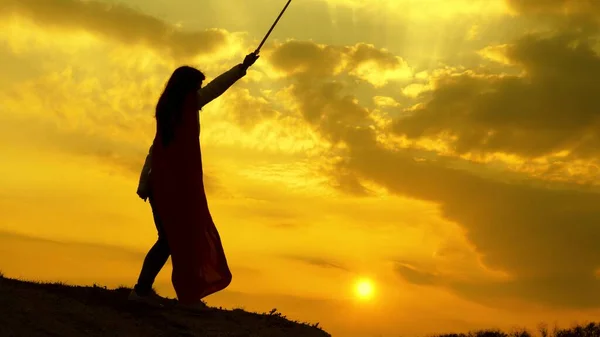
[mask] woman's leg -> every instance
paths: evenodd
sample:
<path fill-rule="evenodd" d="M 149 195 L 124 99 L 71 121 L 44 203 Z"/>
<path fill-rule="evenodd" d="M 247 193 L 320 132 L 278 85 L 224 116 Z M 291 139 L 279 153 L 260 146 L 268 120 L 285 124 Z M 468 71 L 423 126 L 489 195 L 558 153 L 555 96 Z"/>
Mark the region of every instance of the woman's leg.
<path fill-rule="evenodd" d="M 154 245 L 147 254 L 142 267 L 137 283 L 134 288 L 136 293 L 141 296 L 145 296 L 151 293 L 155 279 L 167 261 L 170 255 L 170 250 L 162 225 L 154 207 L 152 197 L 149 198 L 149 199 L 153 214 L 154 220 L 158 233 L 158 239 Z"/>

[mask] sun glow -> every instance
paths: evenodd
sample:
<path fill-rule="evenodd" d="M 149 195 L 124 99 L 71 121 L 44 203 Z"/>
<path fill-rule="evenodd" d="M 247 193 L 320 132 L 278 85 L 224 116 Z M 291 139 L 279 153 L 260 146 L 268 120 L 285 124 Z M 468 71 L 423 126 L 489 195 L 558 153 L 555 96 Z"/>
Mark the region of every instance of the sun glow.
<path fill-rule="evenodd" d="M 372 281 L 371 281 L 367 279 L 362 279 L 357 282 L 355 286 L 355 292 L 358 298 L 363 299 L 369 299 L 373 297 L 374 291 L 374 287 Z"/>

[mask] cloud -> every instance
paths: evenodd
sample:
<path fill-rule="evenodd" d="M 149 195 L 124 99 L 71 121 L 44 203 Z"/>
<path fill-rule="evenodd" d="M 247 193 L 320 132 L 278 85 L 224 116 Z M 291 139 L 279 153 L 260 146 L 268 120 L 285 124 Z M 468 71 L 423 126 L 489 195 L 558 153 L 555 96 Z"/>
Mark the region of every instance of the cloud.
<path fill-rule="evenodd" d="M 506 0 L 510 7 L 522 13 L 529 14 L 545 13 L 568 14 L 572 14 L 591 13 L 600 14 L 600 3 L 593 1 L 576 1 L 554 0 Z"/>
<path fill-rule="evenodd" d="M 422 285 L 434 285 L 438 282 L 436 275 L 426 272 L 421 271 L 409 265 L 398 263 L 395 268 L 397 273 L 398 273 L 407 281 L 413 284 Z"/>
<path fill-rule="evenodd" d="M 593 270 L 597 267 L 600 254 L 592 237 L 600 236 L 600 229 L 596 224 L 600 211 L 596 205 L 600 202 L 600 193 L 535 187 L 524 184 L 513 184 L 482 178 L 468 172 L 443 166 L 434 162 L 416 162 L 412 157 L 401 152 L 383 149 L 372 142 L 360 147 L 354 147 L 345 165 L 353 170 L 358 176 L 370 179 L 384 186 L 391 192 L 437 203 L 444 217 L 464 228 L 468 239 L 482 257 L 482 262 L 490 268 L 507 272 L 514 280 L 502 284 L 508 290 L 513 289 L 512 295 L 557 305 L 596 305 L 597 301 L 589 294 L 597 294 L 600 284 L 589 281 Z M 564 278 L 564 283 L 552 282 L 554 277 Z M 535 281 L 539 282 L 537 292 L 527 292 L 536 285 Z M 554 294 L 563 293 L 562 299 Z M 494 295 L 492 286 L 489 295 Z"/>
<path fill-rule="evenodd" d="M 501 51 L 506 62 L 522 69 L 524 75 L 481 74 L 471 71 L 442 73 L 433 79 L 433 89 L 420 96 L 424 102 L 396 121 L 393 129 L 396 134 L 412 138 L 447 136 L 452 138 L 450 143 L 457 154 L 502 152 L 528 158 L 543 157 L 567 150 L 574 158 L 591 159 L 596 157 L 600 148 L 600 102 L 596 97 L 595 83 L 600 76 L 600 57 L 587 41 L 559 35 L 549 37 L 530 35 L 520 39 L 513 44 L 495 49 L 496 59 Z"/>
<path fill-rule="evenodd" d="M 292 92 L 304 119 L 325 138 L 342 146 L 332 149 L 332 155 L 338 158 L 330 172 L 333 179 L 339 182 L 351 182 L 352 186 L 339 186 L 343 190 L 355 191 L 363 180 L 382 186 L 391 193 L 437 204 L 443 217 L 462 227 L 485 267 L 509 275 L 508 279 L 479 281 L 471 288 L 460 282 L 448 283 L 453 290 L 470 298 L 481 300 L 484 293 L 491 297 L 514 296 L 556 306 L 598 306 L 600 285 L 593 276 L 600 260 L 600 252 L 594 239 L 600 236 L 597 220 L 600 216 L 600 193 L 571 186 L 566 187 L 554 184 L 537 185 L 534 179 L 512 182 L 480 174 L 487 168 L 482 165 L 469 165 L 465 162 L 444 160 L 431 153 L 416 159 L 418 151 L 384 146 L 378 138 L 372 113 L 347 91 L 347 87 L 335 79 L 333 68 L 315 59 L 315 67 L 311 67 L 310 59 L 304 59 L 305 68 L 299 73 L 293 63 L 283 59 L 276 62 L 289 71 Z M 508 55 L 526 69 L 527 77 L 466 73 L 441 75 L 437 81 L 429 100 L 411 116 L 397 120 L 395 132 L 415 132 L 409 135 L 416 138 L 427 130 L 451 130 L 459 135 L 458 149 L 493 149 L 533 156 L 551 152 L 569 145 L 578 156 L 589 155 L 595 151 L 596 134 L 592 127 L 596 120 L 597 103 L 592 95 L 593 87 L 588 85 L 598 78 L 596 57 L 585 44 L 570 48 L 567 41 L 556 38 L 527 37 L 518 41 Z M 432 283 L 434 272 L 400 267 L 398 272 L 419 283 Z M 492 144 L 476 141 L 491 128 L 496 132 Z M 304 43 L 302 48 L 319 50 Z"/>
<path fill-rule="evenodd" d="M 577 1 L 553 0 L 505 0 L 508 6 L 510 11 L 532 21 L 536 21 L 551 24 L 545 28 L 561 32 L 569 32 L 582 35 L 594 36 L 599 32 L 600 26 L 600 2 L 587 0 Z"/>
<path fill-rule="evenodd" d="M 378 107 L 383 107 L 381 108 L 388 107 L 396 107 L 400 105 L 393 97 L 383 96 L 377 96 L 373 97 L 374 104 Z"/>
<path fill-rule="evenodd" d="M 406 64 L 399 58 L 384 50 L 377 49 L 370 45 L 360 44 L 349 47 L 336 47 L 320 45 L 312 42 L 289 41 L 276 47 L 270 51 L 269 61 L 275 69 L 284 73 L 287 77 L 286 82 L 292 82 L 288 91 L 294 101 L 292 105 L 299 110 L 305 120 L 311 125 L 326 131 L 320 134 L 335 143 L 340 141 L 343 137 L 343 133 L 347 133 L 368 119 L 369 111 L 356 103 L 356 97 L 346 93 L 345 81 L 341 80 L 323 81 L 323 79 L 331 79 L 341 74 L 351 75 L 361 79 L 359 67 L 364 64 L 374 62 L 378 64 L 381 69 L 395 70 L 404 68 Z M 380 85 L 370 82 L 367 77 L 361 78 L 375 87 Z"/>
<path fill-rule="evenodd" d="M 143 80 L 137 83 L 137 88 L 120 87 L 121 90 L 103 91 L 102 80 L 83 69 L 68 68 L 63 71 L 55 72 L 15 85 L 1 94 L 5 110 L 2 136 L 30 145 L 35 144 L 46 149 L 52 149 L 82 155 L 94 155 L 128 169 L 138 171 L 147 149 L 134 144 L 142 134 L 143 127 L 149 127 L 152 122 L 151 118 L 141 118 L 144 111 L 151 110 L 151 105 L 144 99 L 146 95 L 150 95 L 147 84 Z M 80 95 L 72 95 L 76 91 Z M 118 77 L 111 80 L 119 81 Z"/>
<path fill-rule="evenodd" d="M 203 31 L 185 31 L 154 17 L 120 4 L 110 4 L 98 1 L 60 0 L 0 0 L 0 17 L 6 19 L 15 14 L 32 20 L 43 27 L 72 31 L 82 30 L 115 40 L 128 45 L 142 44 L 168 55 L 176 59 L 188 58 L 199 55 L 212 54 L 229 45 L 231 36 L 227 31 L 220 29 L 210 29 Z"/>
<path fill-rule="evenodd" d="M 5 139 L 7 144 L 15 144 L 28 150 L 67 154 L 71 158 L 96 165 L 102 170 L 107 170 L 137 178 L 154 134 L 154 105 L 173 66 L 146 47 L 130 46 L 93 38 L 84 49 L 69 55 L 69 45 L 61 44 L 67 39 L 59 38 L 60 44 L 52 49 L 48 46 L 33 49 L 43 55 L 43 72 L 30 75 L 24 79 L 7 82 L 7 87 L 0 92 L 3 112 L 0 116 L 0 138 Z M 280 114 L 274 108 L 279 108 L 267 94 L 258 96 L 252 94 L 245 78 L 223 95 L 223 99 L 214 101 L 202 115 L 204 149 L 216 146 L 232 148 L 242 144 L 246 150 L 251 149 L 256 152 L 311 153 L 318 147 L 309 130 L 304 131 L 297 118 L 274 118 Z M 208 166 L 205 173 L 208 192 L 224 192 L 217 178 L 212 173 L 218 173 L 221 169 Z M 53 37 L 40 27 L 25 28 L 27 41 Z M 214 77 L 232 66 L 214 61 L 209 73 Z M 27 48 L 27 56 L 16 52 L 15 65 L 27 57 L 40 55 Z M 3 38 L 18 40 L 24 36 L 7 31 Z"/>
<path fill-rule="evenodd" d="M 474 13 L 493 14 L 504 13 L 505 9 L 505 5 L 502 0 L 430 0 L 418 2 L 407 0 L 325 0 L 336 6 L 345 6 L 361 12 L 372 12 L 381 13 L 390 12 L 397 15 L 409 15 L 413 18 L 420 19 L 424 19 L 434 17 L 437 19 L 442 18 L 452 18 L 458 15 L 466 16 Z"/>
<path fill-rule="evenodd" d="M 62 71 L 49 73 L 41 77 L 14 85 L 0 94 L 3 105 L 3 112 L 0 116 L 0 139 L 4 143 L 38 152 L 67 154 L 73 157 L 92 159 L 98 168 L 138 178 L 153 137 L 154 128 L 153 105 L 159 82 L 137 70 L 118 68 L 109 79 L 99 76 L 98 70 L 70 67 Z M 207 191 L 213 193 L 223 190 L 215 171 L 211 166 L 204 171 Z M 122 78 L 135 79 L 134 84 Z"/>
<path fill-rule="evenodd" d="M 338 69 L 342 61 L 342 55 L 338 49 L 332 46 L 320 45 L 306 41 L 291 41 L 278 46 L 273 50 L 269 50 L 273 53 L 269 57 L 270 63 L 278 70 L 283 71 L 287 74 L 308 73 L 314 76 L 331 76 L 339 73 L 341 69 Z"/>
<path fill-rule="evenodd" d="M 313 257 L 293 255 L 285 255 L 284 257 L 290 260 L 298 261 L 307 264 L 323 268 L 328 268 L 337 269 L 345 271 L 349 271 L 349 269 L 338 263 L 325 258 L 319 257 Z"/>
<path fill-rule="evenodd" d="M 245 88 L 231 88 L 227 95 L 227 104 L 228 118 L 241 127 L 246 129 L 250 129 L 256 126 L 258 123 L 268 119 L 272 119 L 276 117 L 277 113 L 273 108 L 269 100 L 263 96 L 258 97 L 251 95 L 249 90 Z"/>
<path fill-rule="evenodd" d="M 380 88 L 387 85 L 390 81 L 412 79 L 413 71 L 409 66 L 402 58 L 395 55 L 384 49 L 378 49 L 374 45 L 359 43 L 349 49 L 347 63 L 348 74 L 356 77 L 371 84 L 376 88 Z"/>
<path fill-rule="evenodd" d="M 326 45 L 321 45 L 308 41 L 296 41 L 292 40 L 276 46 L 270 51 L 269 60 L 276 70 L 284 72 L 288 75 L 300 74 L 311 77 L 340 75 L 342 72 L 368 83 L 377 88 L 385 86 L 391 81 L 400 81 L 410 79 L 413 71 L 403 59 L 384 49 L 380 49 L 371 44 L 359 43 L 352 46 L 337 47 Z"/>

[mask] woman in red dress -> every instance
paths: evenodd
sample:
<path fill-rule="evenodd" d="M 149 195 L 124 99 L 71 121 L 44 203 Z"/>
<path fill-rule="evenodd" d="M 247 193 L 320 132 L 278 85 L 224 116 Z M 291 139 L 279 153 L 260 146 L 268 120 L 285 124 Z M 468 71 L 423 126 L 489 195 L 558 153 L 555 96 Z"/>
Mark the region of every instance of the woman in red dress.
<path fill-rule="evenodd" d="M 155 278 L 170 254 L 173 266 L 172 281 L 180 305 L 189 309 L 203 309 L 205 306 L 201 300 L 205 297 L 227 287 L 232 279 L 219 234 L 210 213 L 204 188 L 201 152 L 199 140 L 200 130 L 199 110 L 205 105 L 219 96 L 238 80 L 245 76 L 247 69 L 260 57 L 253 53 L 246 56 L 242 64 L 237 65 L 202 88 L 205 77 L 199 70 L 186 66 L 176 69 L 169 80 L 156 108 L 157 129 L 155 138 L 143 169 L 137 194 L 144 199 L 150 198 L 156 224 L 159 234 L 159 239 L 149 252 L 144 262 L 138 281 L 129 298 L 144 301 L 152 296 L 150 292 Z"/>

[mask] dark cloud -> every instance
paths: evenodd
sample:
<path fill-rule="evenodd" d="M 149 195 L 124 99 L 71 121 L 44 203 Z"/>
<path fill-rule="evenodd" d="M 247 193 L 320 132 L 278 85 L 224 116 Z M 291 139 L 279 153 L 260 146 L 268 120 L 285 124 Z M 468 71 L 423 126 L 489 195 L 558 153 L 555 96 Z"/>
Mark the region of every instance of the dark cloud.
<path fill-rule="evenodd" d="M 437 204 L 445 218 L 464 227 L 468 240 L 473 244 L 487 266 L 511 274 L 512 281 L 496 282 L 480 281 L 472 286 L 446 280 L 449 287 L 467 297 L 482 301 L 482 296 L 518 296 L 550 305 L 579 307 L 596 306 L 600 303 L 600 284 L 593 274 L 600 264 L 600 250 L 597 245 L 600 234 L 600 193 L 573 188 L 567 189 L 551 184 L 538 186 L 533 179 L 526 182 L 514 183 L 483 177 L 469 171 L 455 168 L 440 160 L 416 160 L 411 151 L 388 149 L 378 143 L 368 111 L 351 95 L 344 94 L 344 85 L 331 79 L 312 75 L 323 73 L 309 66 L 301 73 L 291 74 L 294 95 L 306 120 L 327 139 L 346 144 L 346 155 L 330 173 L 338 181 L 372 181 L 393 193 Z M 477 77 L 467 74 L 445 78 L 432 95 L 438 99 L 428 103 L 432 124 L 476 134 L 494 126 L 503 137 L 504 148 L 526 154 L 536 154 L 555 149 L 556 144 L 567 144 L 582 133 L 590 133 L 589 123 L 596 118 L 595 110 L 587 105 L 596 104 L 590 96 L 593 89 L 585 87 L 596 73 L 596 57 L 584 46 L 571 49 L 555 39 L 538 39 L 529 37 L 519 41 L 510 53 L 512 59 L 522 61 L 528 69 L 528 78 Z M 422 284 L 432 283 L 436 280 L 433 273 L 399 266 L 398 272 L 414 282 Z M 575 150 L 582 155 L 592 148 L 579 143 Z M 337 169 L 357 179 L 337 179 Z M 582 67 L 581 62 L 591 63 L 587 73 Z M 433 111 L 449 111 L 438 116 Z M 566 77 L 567 85 L 559 82 Z M 517 136 L 521 143 L 511 140 Z M 472 166 L 480 170 L 486 166 Z"/>
<path fill-rule="evenodd" d="M 415 285 L 445 287 L 465 297 L 479 302 L 498 306 L 498 301 L 513 298 L 534 300 L 539 303 L 551 306 L 582 308 L 597 308 L 600 297 L 597 293 L 600 289 L 599 282 L 597 278 L 587 276 L 583 277 L 565 273 L 559 273 L 548 275 L 537 275 L 525 276 L 513 281 L 467 280 L 460 280 L 449 278 L 421 269 L 396 265 L 396 271 L 402 279 Z M 580 292 L 562 290 L 575 286 L 584 288 Z"/>
<path fill-rule="evenodd" d="M 600 58 L 587 40 L 564 35 L 545 37 L 529 35 L 520 39 L 506 49 L 506 56 L 512 64 L 525 70 L 524 76 L 492 75 L 481 75 L 470 72 L 445 74 L 436 78 L 434 90 L 423 95 L 424 104 L 407 112 L 407 116 L 397 119 L 393 127 L 394 132 L 415 139 L 422 137 L 435 137 L 441 134 L 448 134 L 457 137 L 451 144 L 456 152 L 462 154 L 470 152 L 506 152 L 529 158 L 541 156 L 568 150 L 577 158 L 596 158 L 600 147 L 600 101 L 597 97 L 600 84 Z"/>
<path fill-rule="evenodd" d="M 487 266 L 505 271 L 515 277 L 515 281 L 507 283 L 521 290 L 512 294 L 559 305 L 597 305 L 600 283 L 592 280 L 593 271 L 600 265 L 600 252 L 596 238 L 600 238 L 600 206 L 600 193 L 535 187 L 524 184 L 513 184 L 481 178 L 465 171 L 449 168 L 430 162 L 417 162 L 408 156 L 381 148 L 372 143 L 353 148 L 346 164 L 358 175 L 384 186 L 394 193 L 433 202 L 439 205 L 443 216 L 449 220 L 457 223 L 466 229 L 467 237 L 475 246 Z M 536 281 L 540 282 L 535 292 L 528 292 L 528 288 L 535 288 Z M 564 279 L 563 283 L 551 281 L 554 279 Z"/>
<path fill-rule="evenodd" d="M 334 70 L 341 62 L 341 54 L 338 48 L 330 46 L 320 46 L 312 42 L 304 41 L 291 41 L 280 46 L 275 49 L 269 60 L 277 69 L 285 71 L 289 73 L 301 73 L 310 74 L 316 76 L 330 76 L 334 74 Z"/>
<path fill-rule="evenodd" d="M 295 229 L 299 227 L 299 225 L 291 223 L 280 223 L 270 226 L 277 229 L 287 230 L 288 229 Z"/>
<path fill-rule="evenodd" d="M 339 170 L 333 178 L 331 185 L 335 188 L 345 193 L 359 197 L 362 197 L 370 195 L 369 190 L 363 186 L 363 185 L 359 180 L 353 173 L 343 169 L 343 167 L 339 167 L 338 166 Z"/>
<path fill-rule="evenodd" d="M 40 251 L 45 250 L 50 251 L 55 254 L 71 255 L 75 252 L 84 253 L 93 258 L 98 259 L 107 258 L 112 259 L 117 256 L 124 260 L 134 261 L 143 259 L 145 253 L 129 249 L 114 245 L 95 243 L 68 242 L 51 239 L 43 238 L 6 231 L 0 231 L 0 243 L 2 243 L 2 247 L 6 247 L 12 254 L 4 256 L 3 262 L 7 263 L 10 260 L 14 265 L 18 260 L 18 253 L 28 254 L 32 251 Z M 17 247 L 21 247 L 22 252 L 16 251 Z"/>
<path fill-rule="evenodd" d="M 509 5 L 514 9 L 525 14 L 551 13 L 562 14 L 593 13 L 600 14 L 600 3 L 593 0 L 506 0 Z"/>
<path fill-rule="evenodd" d="M 157 18 L 120 4 L 110 4 L 98 1 L 60 0 L 0 0 L 0 17 L 5 18 L 14 14 L 20 15 L 31 19 L 42 26 L 72 30 L 84 30 L 105 36 L 119 41 L 126 44 L 145 44 L 175 58 L 180 58 L 213 53 L 226 45 L 228 36 L 226 31 L 214 29 L 197 32 L 183 31 Z"/>
<path fill-rule="evenodd" d="M 397 273 L 398 273 L 407 281 L 414 284 L 421 285 L 434 285 L 438 282 L 437 278 L 434 274 L 426 272 L 421 271 L 411 266 L 402 263 L 398 263 L 395 267 Z"/>
<path fill-rule="evenodd" d="M 367 64 L 372 70 L 376 66 L 378 71 L 390 71 L 402 69 L 407 66 L 403 60 L 386 50 L 377 48 L 371 44 L 359 43 L 353 46 L 341 46 L 319 45 L 309 41 L 290 41 L 276 47 L 272 52 L 269 60 L 276 69 L 284 71 L 289 74 L 294 74 L 298 76 L 316 78 L 335 75 L 341 72 L 349 73 L 358 76 L 352 72 Z"/>
<path fill-rule="evenodd" d="M 330 268 L 337 269 L 345 271 L 349 271 L 350 270 L 340 264 L 329 260 L 325 258 L 319 257 L 300 256 L 296 255 L 285 255 L 284 258 L 297 261 L 311 265 L 323 268 Z"/>
<path fill-rule="evenodd" d="M 569 32 L 591 36 L 597 35 L 600 30 L 600 2 L 593 0 L 506 0 L 510 8 L 516 11 L 522 17 L 526 18 L 531 21 L 541 22 L 543 26 L 561 32 Z"/>

